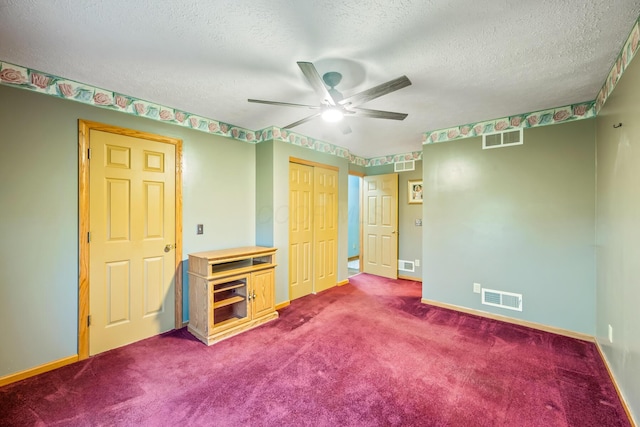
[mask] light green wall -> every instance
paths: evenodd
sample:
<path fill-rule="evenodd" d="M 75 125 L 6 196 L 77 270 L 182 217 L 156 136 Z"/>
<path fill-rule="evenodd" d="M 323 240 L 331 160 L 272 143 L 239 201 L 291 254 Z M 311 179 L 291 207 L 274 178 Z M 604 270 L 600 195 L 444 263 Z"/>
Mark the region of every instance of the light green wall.
<path fill-rule="evenodd" d="M 597 339 L 603 349 L 621 391 L 636 420 L 640 420 L 640 201 L 640 85 L 640 61 L 636 58 L 628 67 L 598 116 L 596 136 L 597 144 L 597 304 Z M 608 340 L 608 324 L 613 328 L 613 343 Z M 620 122 L 622 127 L 614 128 Z"/>
<path fill-rule="evenodd" d="M 79 118 L 180 138 L 183 142 L 183 260 L 191 252 L 208 249 L 255 244 L 255 146 L 199 132 L 5 86 L 0 86 L 0 147 L 0 228 L 4 241 L 0 252 L 0 377 L 77 354 L 78 246 L 78 124 Z M 204 223 L 205 235 L 196 236 L 196 223 Z"/>
<path fill-rule="evenodd" d="M 257 208 L 258 212 L 258 242 L 272 245 L 278 248 L 276 274 L 276 303 L 284 302 L 289 300 L 288 284 L 289 258 L 288 248 L 289 240 L 289 158 L 293 157 L 337 167 L 339 168 L 338 188 L 338 281 L 346 280 L 348 276 L 347 268 L 348 246 L 348 177 L 349 164 L 346 159 L 327 154 L 317 152 L 301 147 L 278 141 L 269 141 L 258 144 L 257 176 L 260 180 L 272 171 L 272 188 L 262 188 L 267 197 L 259 196 Z M 271 233 L 273 237 L 272 242 L 268 237 Z M 267 179 L 263 185 L 268 186 Z"/>
<path fill-rule="evenodd" d="M 78 223 L 78 187 L 77 122 L 73 118 L 64 123 L 64 115 L 54 108 L 61 102 L 48 97 L 0 86 L 0 152 L 0 231 L 4 241 L 0 248 L 0 377 L 77 353 Z"/>
<path fill-rule="evenodd" d="M 593 244 L 595 224 L 595 120 L 591 119 L 557 125 L 524 130 L 524 145 L 486 150 L 482 150 L 480 137 L 439 144 L 425 145 L 423 153 L 424 202 L 423 269 L 423 298 L 499 314 L 588 334 L 595 333 L 595 253 Z M 482 287 L 523 294 L 523 311 L 519 312 L 482 305 L 480 295 L 472 292 L 474 282 L 480 283 Z"/>
<path fill-rule="evenodd" d="M 350 172 L 355 172 L 361 174 L 366 174 L 367 168 L 366 168 L 363 166 L 361 166 L 353 164 L 350 163 L 348 166 Z"/>
<path fill-rule="evenodd" d="M 422 204 L 408 204 L 408 180 L 418 180 L 422 179 L 422 161 L 415 161 L 415 171 L 399 172 L 398 176 L 398 259 L 402 260 L 413 261 L 418 260 L 422 262 L 422 237 L 423 227 L 415 225 L 415 219 L 422 219 Z M 394 165 L 389 165 L 370 167 L 366 169 L 366 175 L 372 175 L 389 174 L 394 173 Z M 418 266 L 415 266 L 415 272 L 402 271 L 398 271 L 399 275 L 422 279 L 423 273 L 422 263 Z"/>
<path fill-rule="evenodd" d="M 254 245 L 255 237 L 256 188 L 255 149 L 253 145 L 191 130 L 172 129 L 176 126 L 165 126 L 169 129 L 154 131 L 166 135 L 171 131 L 183 140 L 183 320 L 189 321 L 189 299 L 188 254 L 208 250 Z M 204 224 L 204 234 L 196 235 L 197 224 Z"/>
<path fill-rule="evenodd" d="M 274 217 L 273 213 L 274 199 L 274 189 L 273 184 L 274 174 L 273 141 L 268 141 L 256 145 L 256 244 L 260 246 L 273 246 L 274 238 Z"/>

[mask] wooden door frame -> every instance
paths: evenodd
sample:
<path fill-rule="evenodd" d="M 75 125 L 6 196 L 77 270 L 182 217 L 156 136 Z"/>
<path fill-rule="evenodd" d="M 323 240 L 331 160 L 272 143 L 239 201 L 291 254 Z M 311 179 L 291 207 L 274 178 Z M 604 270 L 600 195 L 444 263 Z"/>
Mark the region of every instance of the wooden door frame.
<path fill-rule="evenodd" d="M 78 186 L 79 224 L 79 279 L 78 302 L 78 356 L 80 361 L 89 357 L 89 329 L 88 325 L 89 307 L 89 271 L 90 251 L 88 239 L 88 234 L 90 230 L 90 211 L 89 198 L 90 194 L 89 177 L 90 168 L 88 154 L 90 145 L 89 134 L 91 130 L 95 130 L 138 138 L 142 138 L 162 143 L 171 144 L 175 146 L 175 276 L 174 282 L 175 296 L 175 329 L 182 327 L 182 164 L 182 140 L 155 134 L 79 119 L 78 124 L 78 149 L 79 173 Z"/>
<path fill-rule="evenodd" d="M 291 156 L 290 155 L 288 165 L 293 163 L 306 166 L 323 168 L 329 170 L 336 171 L 338 174 L 338 185 L 337 189 L 339 194 L 339 179 L 340 169 L 339 167 L 317 162 L 295 157 Z M 338 221 L 336 223 L 336 227 L 339 231 L 339 197 L 337 197 L 337 204 L 336 208 L 338 217 Z M 289 300 L 291 300 L 291 288 L 290 290 L 291 283 L 291 279 L 288 274 L 288 283 Z M 314 271 L 314 280 L 312 292 L 311 294 L 316 294 L 315 289 L 315 268 Z M 290 238 L 289 233 L 287 234 L 288 246 L 290 243 Z M 336 267 L 338 263 L 337 252 L 336 252 Z M 289 188 L 289 180 L 287 180 L 287 185 Z M 291 263 L 290 254 L 288 262 Z M 336 281 L 337 279 L 337 268 L 336 270 Z M 314 234 L 314 244 L 315 242 L 315 232 Z M 290 187 L 288 190 L 290 196 Z M 313 202 L 315 204 L 315 197 Z M 336 287 L 338 284 L 336 282 Z M 288 219 L 291 221 L 291 218 Z M 290 172 L 290 165 L 289 170 Z M 313 222 L 313 215 L 312 220 Z"/>

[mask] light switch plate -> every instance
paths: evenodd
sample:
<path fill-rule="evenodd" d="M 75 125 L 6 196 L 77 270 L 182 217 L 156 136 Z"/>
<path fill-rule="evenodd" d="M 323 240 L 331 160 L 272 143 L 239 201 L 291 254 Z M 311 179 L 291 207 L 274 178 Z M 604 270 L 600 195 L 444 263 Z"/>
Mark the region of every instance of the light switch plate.
<path fill-rule="evenodd" d="M 197 227 L 197 233 L 198 235 L 202 235 L 203 233 L 203 224 L 198 224 Z"/>

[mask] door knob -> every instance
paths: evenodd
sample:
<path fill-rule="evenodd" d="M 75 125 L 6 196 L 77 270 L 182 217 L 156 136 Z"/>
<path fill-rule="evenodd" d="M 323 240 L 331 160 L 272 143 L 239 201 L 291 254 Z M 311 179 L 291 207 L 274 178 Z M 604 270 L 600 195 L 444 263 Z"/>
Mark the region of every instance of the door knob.
<path fill-rule="evenodd" d="M 167 253 L 172 249 L 172 245 L 171 244 L 167 244 L 164 249 L 164 252 Z"/>

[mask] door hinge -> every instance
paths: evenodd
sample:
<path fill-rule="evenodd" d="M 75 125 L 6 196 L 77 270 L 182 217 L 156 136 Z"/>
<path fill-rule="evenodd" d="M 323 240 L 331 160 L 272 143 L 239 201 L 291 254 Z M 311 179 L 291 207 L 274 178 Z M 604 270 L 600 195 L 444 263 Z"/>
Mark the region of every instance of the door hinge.
<path fill-rule="evenodd" d="M 87 320 L 87 326 L 90 327 L 91 325 L 91 315 L 88 315 Z"/>
<path fill-rule="evenodd" d="M 92 152 L 91 148 L 88 148 L 87 158 L 90 159 L 91 159 L 91 152 Z"/>
<path fill-rule="evenodd" d="M 89 243 L 91 240 L 91 232 L 88 232 L 87 235 L 87 242 Z"/>

